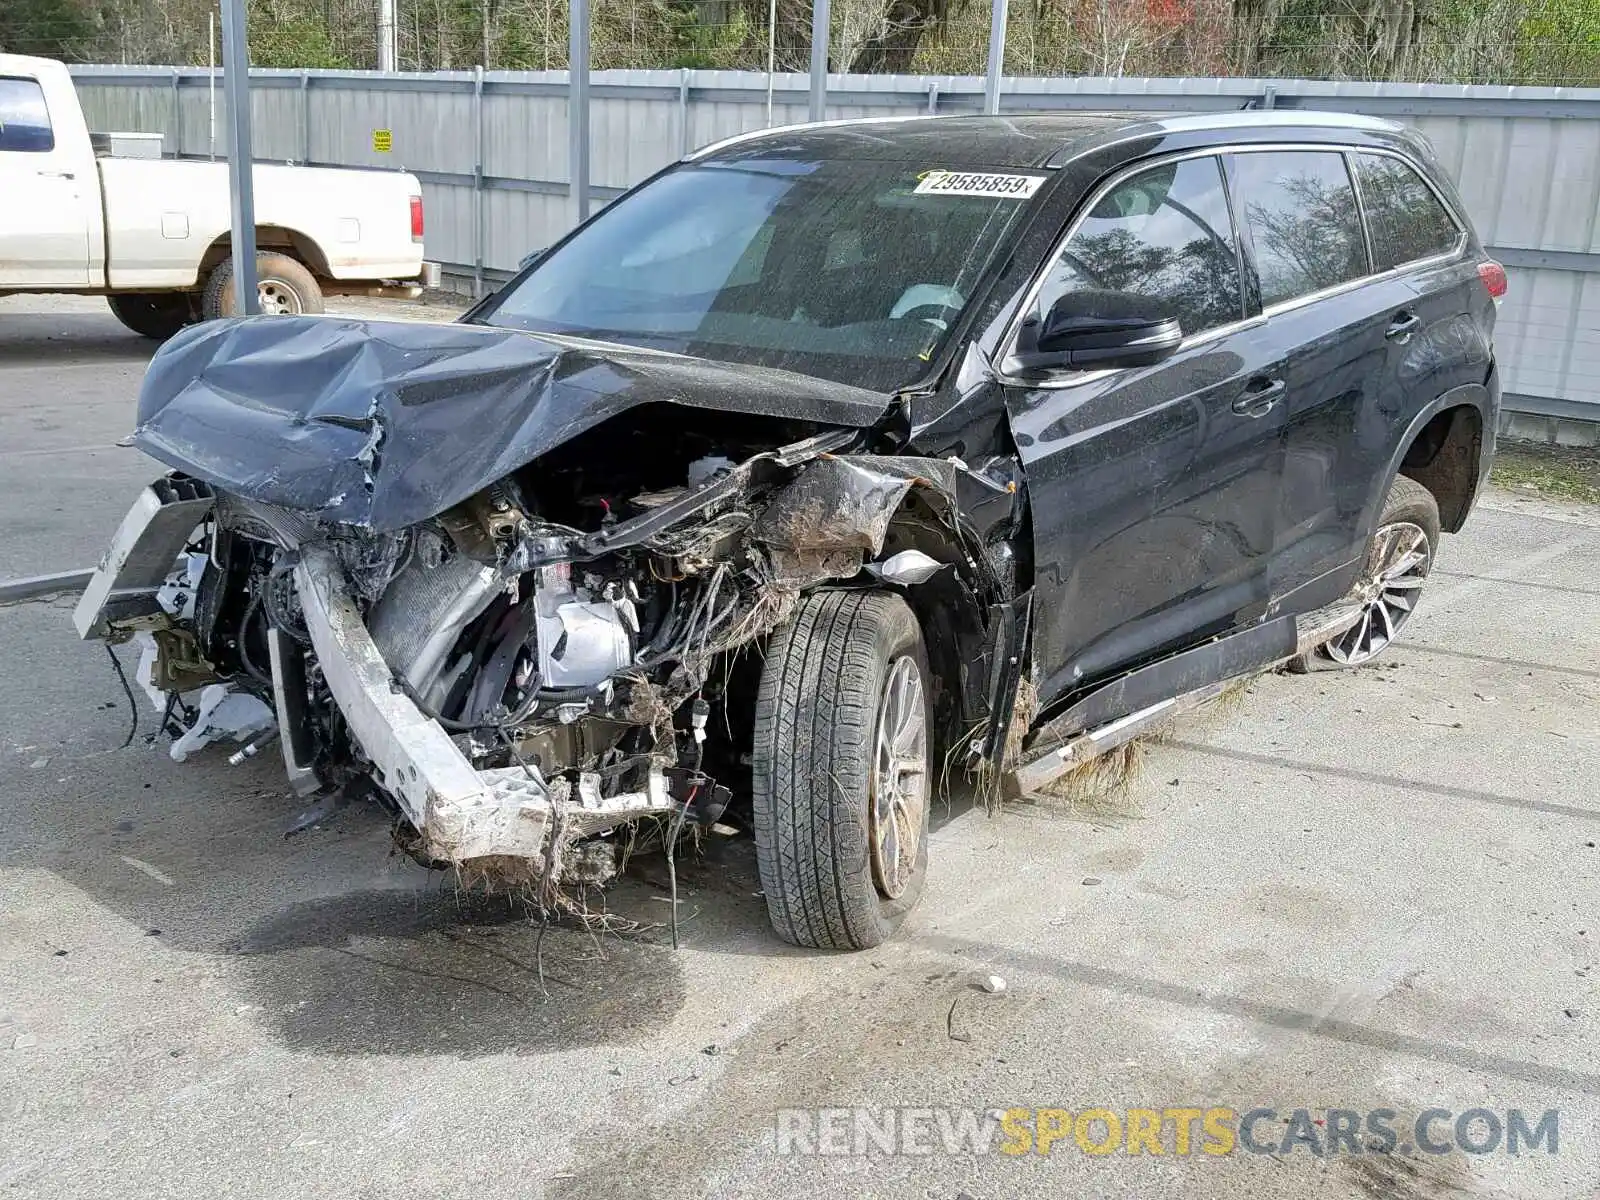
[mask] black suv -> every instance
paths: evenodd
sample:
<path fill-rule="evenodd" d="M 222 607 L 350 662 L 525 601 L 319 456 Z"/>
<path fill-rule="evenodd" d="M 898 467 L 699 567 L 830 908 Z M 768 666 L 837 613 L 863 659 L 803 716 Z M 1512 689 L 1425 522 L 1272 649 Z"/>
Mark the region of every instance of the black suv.
<path fill-rule="evenodd" d="M 774 928 L 802 946 L 868 947 L 889 934 L 922 890 L 930 797 L 939 780 L 966 770 L 986 789 L 1029 790 L 1243 675 L 1283 662 L 1361 663 L 1383 650 L 1411 614 L 1443 531 L 1460 530 L 1489 469 L 1499 402 L 1491 335 L 1505 272 L 1487 258 L 1423 140 L 1383 120 L 1290 111 L 1171 117 L 1074 114 L 844 122 L 761 132 L 714 145 L 650 178 L 543 253 L 454 327 L 298 318 L 214 322 L 182 333 L 157 355 L 144 386 L 135 444 L 177 469 L 131 512 L 77 615 L 85 635 L 146 637 L 149 674 L 185 700 L 210 694 L 185 743 L 218 735 L 223 690 L 253 692 L 302 791 L 360 785 L 390 807 L 403 843 L 421 860 L 528 886 L 547 907 L 615 868 L 618 825 L 656 824 L 670 849 L 688 821 L 752 830 Z"/>

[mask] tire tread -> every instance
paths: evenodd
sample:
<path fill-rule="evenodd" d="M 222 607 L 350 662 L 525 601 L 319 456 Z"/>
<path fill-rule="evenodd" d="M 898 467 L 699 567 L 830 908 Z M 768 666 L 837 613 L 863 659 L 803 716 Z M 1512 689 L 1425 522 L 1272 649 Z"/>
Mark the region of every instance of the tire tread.
<path fill-rule="evenodd" d="M 915 619 L 901 597 L 883 592 L 823 591 L 803 599 L 793 620 L 773 637 L 757 698 L 753 798 L 758 865 L 774 929 L 788 942 L 813 948 L 858 949 L 878 944 L 887 935 L 872 882 L 864 797 L 877 713 L 880 666 L 879 631 L 886 627 L 915 636 Z"/>

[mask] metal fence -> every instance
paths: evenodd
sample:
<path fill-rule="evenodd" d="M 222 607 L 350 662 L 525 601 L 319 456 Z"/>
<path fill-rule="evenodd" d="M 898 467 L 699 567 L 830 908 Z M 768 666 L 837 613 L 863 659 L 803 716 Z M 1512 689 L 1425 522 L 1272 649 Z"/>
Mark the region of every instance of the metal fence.
<path fill-rule="evenodd" d="M 1204 111 L 1255 105 L 1339 110 L 1387 116 L 1427 134 L 1455 179 L 1481 236 L 1513 277 L 1497 333 L 1509 409 L 1549 417 L 1600 421 L 1600 90 L 1216 79 L 1006 79 L 1001 111 L 1059 110 Z M 409 170 L 424 183 L 428 222 L 427 249 L 462 291 L 491 287 L 524 257 L 570 228 L 573 210 L 567 179 L 569 152 L 566 72 L 469 72 L 418 74 L 257 70 L 251 78 L 256 159 Z M 739 132 L 807 119 L 808 79 L 798 74 L 770 77 L 757 72 L 679 71 L 596 71 L 590 81 L 592 194 L 601 203 L 699 145 Z M 204 69 L 81 66 L 72 69 L 92 127 L 162 133 L 168 155 L 226 157 L 222 90 Z M 972 76 L 833 75 L 828 77 L 828 118 L 981 111 L 985 80 Z"/>

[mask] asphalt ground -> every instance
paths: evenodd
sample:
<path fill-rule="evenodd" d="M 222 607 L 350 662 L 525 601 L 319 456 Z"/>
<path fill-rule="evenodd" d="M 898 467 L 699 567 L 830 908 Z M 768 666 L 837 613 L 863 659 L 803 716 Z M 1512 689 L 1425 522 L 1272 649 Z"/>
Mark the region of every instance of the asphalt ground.
<path fill-rule="evenodd" d="M 1592 1197 L 1600 1195 L 1600 510 L 1494 493 L 1444 550 L 1417 617 L 1391 656 L 1362 671 L 1269 676 L 1150 747 L 1126 788 L 1097 798 L 940 812 L 925 897 L 896 941 L 862 955 L 814 955 L 783 946 L 768 930 L 748 842 L 715 838 L 682 869 L 683 949 L 670 949 L 660 865 L 645 861 L 606 901 L 633 934 L 539 927 L 506 901 L 469 896 L 392 852 L 382 817 L 356 807 L 289 841 L 282 832 L 299 811 L 271 760 L 230 767 L 217 749 L 181 765 L 129 729 L 129 709 L 101 645 L 75 640 L 68 598 L 0 607 L 0 1194 L 33 1197 L 942 1197 Z M 122 447 L 148 343 L 124 333 L 96 301 L 0 300 L 0 579 L 92 564 L 152 464 Z M 1194 1130 L 1186 1155 L 1166 1114 L 1158 1155 L 1128 1134 L 1141 1110 L 1226 1108 L 1268 1154 Z M 944 1145 L 941 1127 L 1016 1108 L 986 1151 Z M 1530 1128 L 1556 1110 L 1557 1139 L 1507 1152 L 1513 1109 Z M 1388 1155 L 1369 1122 L 1397 1130 Z"/>

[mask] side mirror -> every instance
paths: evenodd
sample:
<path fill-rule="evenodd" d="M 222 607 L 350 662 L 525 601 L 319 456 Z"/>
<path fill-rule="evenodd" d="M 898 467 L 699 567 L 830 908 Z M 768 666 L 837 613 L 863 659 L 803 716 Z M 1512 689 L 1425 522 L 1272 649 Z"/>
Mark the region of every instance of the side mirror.
<path fill-rule="evenodd" d="M 1133 293 L 1091 290 L 1069 292 L 1059 297 L 1042 319 L 1031 318 L 1022 325 L 1015 364 L 1024 370 L 1093 366 L 1107 368 L 1153 365 L 1174 354 L 1184 337 L 1178 319 L 1165 310 L 1160 301 Z"/>
<path fill-rule="evenodd" d="M 519 262 L 518 267 L 519 272 L 528 268 L 540 259 L 546 251 L 542 248 L 529 253 L 522 257 Z"/>

